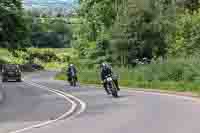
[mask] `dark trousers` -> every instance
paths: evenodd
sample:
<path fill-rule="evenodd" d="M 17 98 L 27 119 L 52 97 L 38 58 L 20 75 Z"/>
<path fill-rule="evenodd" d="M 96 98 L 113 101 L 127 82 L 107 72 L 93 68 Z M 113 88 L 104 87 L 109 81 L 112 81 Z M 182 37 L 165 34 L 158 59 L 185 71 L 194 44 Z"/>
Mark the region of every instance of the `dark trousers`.
<path fill-rule="evenodd" d="M 72 80 L 72 76 L 68 75 L 68 81 L 70 82 Z M 74 77 L 77 82 L 78 80 L 77 76 L 76 75 L 75 77 Z"/>

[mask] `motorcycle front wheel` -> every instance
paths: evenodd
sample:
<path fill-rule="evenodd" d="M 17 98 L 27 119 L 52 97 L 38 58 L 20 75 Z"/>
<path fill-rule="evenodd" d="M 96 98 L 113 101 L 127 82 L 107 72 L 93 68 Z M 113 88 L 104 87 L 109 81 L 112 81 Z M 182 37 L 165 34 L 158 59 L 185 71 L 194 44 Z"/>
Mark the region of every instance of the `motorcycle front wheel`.
<path fill-rule="evenodd" d="M 110 89 L 113 97 L 117 98 L 118 96 L 119 98 L 117 89 L 114 83 L 112 81 L 111 85 L 111 89 Z"/>

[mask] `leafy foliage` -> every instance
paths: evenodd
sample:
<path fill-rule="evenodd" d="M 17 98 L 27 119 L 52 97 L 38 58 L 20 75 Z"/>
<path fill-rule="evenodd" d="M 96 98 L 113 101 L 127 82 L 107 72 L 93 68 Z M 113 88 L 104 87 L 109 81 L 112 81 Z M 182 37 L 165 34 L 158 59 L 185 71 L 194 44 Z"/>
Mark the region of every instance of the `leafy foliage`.
<path fill-rule="evenodd" d="M 143 1 L 143 2 L 127 0 L 104 0 L 100 1 L 92 0 L 88 0 L 86 1 L 80 1 L 80 18 L 83 22 L 83 24 L 80 28 L 77 45 L 80 51 L 80 56 L 90 58 L 98 61 L 95 63 L 99 63 L 105 61 L 110 62 L 116 65 L 132 65 L 135 59 L 137 58 L 141 59 L 145 57 L 151 59 L 155 56 L 158 57 L 162 56 L 163 57 L 168 53 L 167 49 L 169 44 L 171 40 L 170 36 L 174 31 L 174 25 L 173 21 L 175 20 L 175 5 L 173 5 L 172 1 L 168 1 L 161 0 L 157 1 L 153 0 L 151 2 Z M 96 42 L 96 47 L 87 52 L 90 42 Z M 146 6 L 144 3 L 148 3 L 148 7 L 144 8 Z M 144 6 L 144 7 L 141 7 L 141 2 Z"/>
<path fill-rule="evenodd" d="M 187 56 L 193 54 L 199 54 L 200 50 L 199 44 L 200 38 L 199 33 L 200 27 L 199 23 L 200 19 L 200 13 L 198 12 L 191 14 L 187 11 L 183 14 L 181 14 L 177 15 L 176 22 L 176 32 L 172 35 L 174 36 L 173 40 L 174 40 L 169 51 L 171 55 L 178 55 Z"/>
<path fill-rule="evenodd" d="M 178 91 L 187 91 L 194 92 L 200 94 L 200 88 L 199 83 L 200 85 L 200 73 L 199 71 L 200 67 L 200 63 L 197 57 L 192 57 L 190 58 L 181 58 L 171 59 L 171 58 L 164 62 L 164 63 L 157 60 L 149 65 L 140 65 L 134 68 L 120 67 L 115 67 L 114 70 L 119 76 L 119 82 L 121 86 L 135 87 L 144 88 L 148 88 Z M 81 83 L 92 84 L 100 84 L 100 77 L 98 68 L 89 69 L 87 68 L 81 67 L 81 69 L 79 69 L 79 80 Z M 63 69 L 63 71 L 56 76 L 56 79 L 62 80 L 66 80 L 67 78 L 65 73 L 65 69 Z"/>
<path fill-rule="evenodd" d="M 0 5 L 0 13 L 1 11 L 0 18 L 0 47 L 12 48 L 16 48 L 25 47 L 29 45 L 27 42 L 28 42 L 27 35 L 27 29 L 23 16 L 21 1 L 22 0 L 1 0 Z"/>
<path fill-rule="evenodd" d="M 64 20 L 55 19 L 45 18 L 36 17 L 32 16 L 31 27 L 31 36 L 30 36 L 33 47 L 46 48 L 59 48 L 70 47 L 72 37 L 72 33 L 70 28 L 67 25 Z"/>

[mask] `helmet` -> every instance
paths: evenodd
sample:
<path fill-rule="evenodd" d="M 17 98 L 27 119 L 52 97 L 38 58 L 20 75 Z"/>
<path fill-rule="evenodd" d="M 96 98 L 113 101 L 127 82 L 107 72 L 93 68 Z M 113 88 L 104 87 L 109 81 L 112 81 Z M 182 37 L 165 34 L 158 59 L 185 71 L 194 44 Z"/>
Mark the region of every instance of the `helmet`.
<path fill-rule="evenodd" d="M 106 63 L 102 63 L 100 67 L 103 69 L 107 68 L 107 64 Z"/>
<path fill-rule="evenodd" d="M 75 65 L 71 64 L 69 66 L 71 67 Z"/>

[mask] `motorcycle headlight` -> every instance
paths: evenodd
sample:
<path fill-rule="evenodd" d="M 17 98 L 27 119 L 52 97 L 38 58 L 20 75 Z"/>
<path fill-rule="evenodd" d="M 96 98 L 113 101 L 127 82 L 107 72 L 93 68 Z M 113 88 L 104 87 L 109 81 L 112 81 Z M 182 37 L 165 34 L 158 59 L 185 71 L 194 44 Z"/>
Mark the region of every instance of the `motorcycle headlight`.
<path fill-rule="evenodd" d="M 112 81 L 112 79 L 113 78 L 109 77 L 108 76 L 107 81 Z"/>

